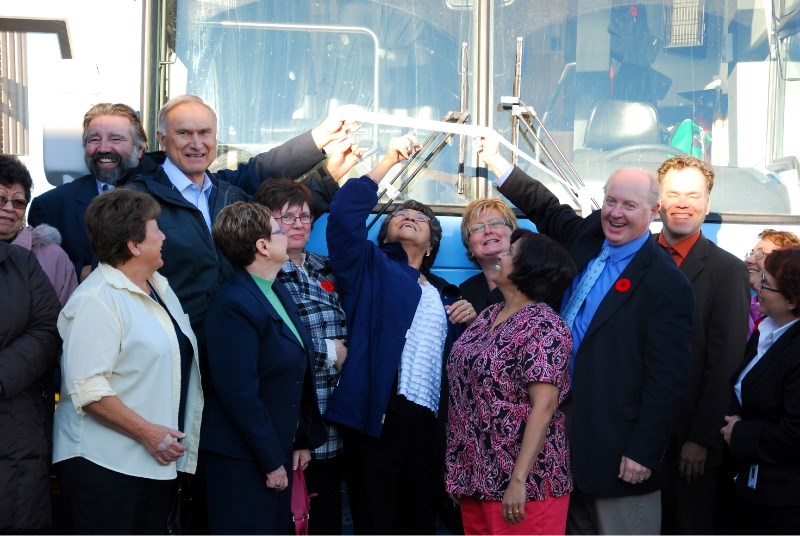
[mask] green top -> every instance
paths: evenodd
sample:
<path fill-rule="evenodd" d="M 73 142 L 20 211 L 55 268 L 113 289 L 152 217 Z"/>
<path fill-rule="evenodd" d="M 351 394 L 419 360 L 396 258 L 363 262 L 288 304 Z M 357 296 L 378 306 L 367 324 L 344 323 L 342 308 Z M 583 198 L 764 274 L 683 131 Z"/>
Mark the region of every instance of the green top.
<path fill-rule="evenodd" d="M 252 278 L 268 300 L 278 313 L 281 318 L 284 322 L 291 330 L 303 348 L 305 347 L 297 329 L 293 322 L 292 322 L 280 300 L 272 288 L 274 281 L 262 278 L 256 275 L 251 273 Z"/>

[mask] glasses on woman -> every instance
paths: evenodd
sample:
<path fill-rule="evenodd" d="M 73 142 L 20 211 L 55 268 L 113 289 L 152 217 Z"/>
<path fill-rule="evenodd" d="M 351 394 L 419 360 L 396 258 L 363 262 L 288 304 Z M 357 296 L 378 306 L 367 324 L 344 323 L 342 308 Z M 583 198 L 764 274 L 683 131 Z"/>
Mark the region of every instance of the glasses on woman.
<path fill-rule="evenodd" d="M 774 292 L 781 294 L 782 292 L 778 289 L 771 287 L 766 284 L 766 280 L 763 274 L 760 280 L 760 289 L 762 290 L 766 290 Z"/>
<path fill-rule="evenodd" d="M 12 207 L 18 210 L 22 210 L 26 208 L 28 204 L 28 200 L 24 199 L 12 198 L 14 199 L 1 195 L 0 196 L 0 208 L 5 206 L 9 201 L 12 203 Z"/>
<path fill-rule="evenodd" d="M 745 254 L 745 259 L 753 258 L 756 260 L 761 260 L 766 254 L 765 252 L 760 249 L 756 251 L 752 251 L 752 250 Z"/>
<path fill-rule="evenodd" d="M 496 219 L 492 220 L 485 224 L 477 224 L 469 228 L 470 234 L 474 234 L 483 233 L 489 230 L 496 230 L 504 226 L 508 226 L 508 222 L 500 219 Z"/>
<path fill-rule="evenodd" d="M 410 219 L 419 223 L 429 222 L 431 218 L 424 214 L 420 212 L 406 209 L 402 209 L 394 212 L 391 217 L 394 218 Z"/>
<path fill-rule="evenodd" d="M 282 215 L 279 219 L 283 224 L 288 225 L 293 225 L 298 219 L 303 224 L 308 224 L 313 221 L 313 217 L 309 214 L 302 214 L 299 216 L 295 216 L 289 213 Z"/>

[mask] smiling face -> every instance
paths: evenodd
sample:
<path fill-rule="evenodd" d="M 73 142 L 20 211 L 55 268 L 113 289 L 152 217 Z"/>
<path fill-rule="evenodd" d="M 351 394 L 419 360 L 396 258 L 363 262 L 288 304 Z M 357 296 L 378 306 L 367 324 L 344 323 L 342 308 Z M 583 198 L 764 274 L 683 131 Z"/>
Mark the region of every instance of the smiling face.
<path fill-rule="evenodd" d="M 404 248 L 411 247 L 424 250 L 430 247 L 430 225 L 429 221 L 417 221 L 417 218 L 427 218 L 424 213 L 411 209 L 404 208 L 395 212 L 390 218 L 387 229 L 385 242 L 401 242 Z"/>
<path fill-rule="evenodd" d="M 659 203 L 651 204 L 648 198 L 651 187 L 651 181 L 644 171 L 636 169 L 625 169 L 614 174 L 609 180 L 606 186 L 603 206 L 601 210 L 601 220 L 604 233 L 610 244 L 616 246 L 620 246 L 640 237 L 647 231 L 659 208 Z"/>
<path fill-rule="evenodd" d="M 14 238 L 20 230 L 23 225 L 26 207 L 15 208 L 13 200 L 16 200 L 18 205 L 23 201 L 27 204 L 24 187 L 19 184 L 13 184 L 9 186 L 0 184 L 0 195 L 8 199 L 0 208 L 0 239 L 6 240 Z"/>
<path fill-rule="evenodd" d="M 495 208 L 488 208 L 478 216 L 468 223 L 469 232 L 468 243 L 469 249 L 481 267 L 492 267 L 495 263 L 498 254 L 508 250 L 510 246 L 511 227 L 507 225 L 502 215 Z M 475 229 L 481 226 L 481 230 Z"/>
<path fill-rule="evenodd" d="M 764 269 L 755 288 L 758 293 L 759 305 L 759 310 L 764 314 L 772 318 L 778 325 L 782 326 L 792 321 L 795 317 L 791 311 L 796 307 L 796 303 L 791 303 L 784 295 L 781 291 L 780 286 L 775 278 Z"/>
<path fill-rule="evenodd" d="M 514 258 L 518 250 L 520 241 L 518 240 L 504 250 L 499 252 L 493 256 L 492 269 L 486 272 L 486 278 L 492 283 L 496 285 L 502 285 L 506 283 L 510 283 L 509 276 L 514 271 Z M 497 267 L 501 268 L 498 271 Z"/>
<path fill-rule="evenodd" d="M 300 253 L 303 251 L 309 239 L 312 225 L 311 220 L 306 223 L 301 222 L 301 218 L 311 218 L 311 212 L 307 202 L 300 206 L 295 205 L 290 207 L 287 202 L 274 216 L 279 220 L 278 223 L 284 231 L 288 243 L 287 247 L 289 255 Z M 280 219 L 283 217 L 294 217 L 294 223 L 285 223 Z"/>
<path fill-rule="evenodd" d="M 710 210 L 710 197 L 707 190 L 705 177 L 700 170 L 692 167 L 687 167 L 680 170 L 673 169 L 666 173 L 663 178 L 661 184 L 662 193 L 660 215 L 664 225 L 663 234 L 668 243 L 673 244 L 690 236 L 700 228 Z"/>
<path fill-rule="evenodd" d="M 745 264 L 747 265 L 750 285 L 752 289 L 756 290 L 764 269 L 764 263 L 767 255 L 781 248 L 773 242 L 767 239 L 760 239 L 745 259 Z"/>
<path fill-rule="evenodd" d="M 170 159 L 187 177 L 198 185 L 202 185 L 205 172 L 210 166 L 216 156 L 217 141 L 216 132 L 216 121 L 210 110 L 203 105 L 192 103 L 184 103 L 173 108 L 166 117 L 164 132 L 158 132 L 157 136 L 160 145 Z"/>
<path fill-rule="evenodd" d="M 155 219 L 151 219 L 146 222 L 146 234 L 143 241 L 134 246 L 140 254 L 135 257 L 140 262 L 145 263 L 152 272 L 154 272 L 163 266 L 161 251 L 165 236 L 159 228 Z"/>
<path fill-rule="evenodd" d="M 85 161 L 90 173 L 99 180 L 112 185 L 129 170 L 137 166 L 143 153 L 144 147 L 136 147 L 133 126 L 128 118 L 114 115 L 102 115 L 93 119 L 86 128 Z"/>

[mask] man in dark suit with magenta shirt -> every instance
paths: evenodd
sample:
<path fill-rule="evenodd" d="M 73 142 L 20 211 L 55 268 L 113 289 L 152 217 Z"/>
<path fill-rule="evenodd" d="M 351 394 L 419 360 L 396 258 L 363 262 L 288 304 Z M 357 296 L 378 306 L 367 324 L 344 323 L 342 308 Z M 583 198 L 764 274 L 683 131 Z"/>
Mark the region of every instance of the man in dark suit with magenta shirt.
<path fill-rule="evenodd" d="M 582 218 L 570 206 L 560 204 L 557 197 L 498 153 L 496 140 L 475 139 L 477 151 L 497 177 L 498 190 L 527 215 L 540 231 L 563 244 L 573 256 L 580 270 L 564 299 L 562 313 L 573 332 L 573 390 L 569 421 L 575 491 L 571 498 L 567 532 L 589 534 L 659 534 L 661 519 L 660 491 L 664 481 L 663 457 L 687 386 L 690 352 L 689 337 L 694 311 L 694 291 L 661 246 L 650 236 L 649 227 L 659 209 L 659 187 L 654 177 L 642 169 L 623 169 L 612 174 L 605 185 L 602 209 Z"/>

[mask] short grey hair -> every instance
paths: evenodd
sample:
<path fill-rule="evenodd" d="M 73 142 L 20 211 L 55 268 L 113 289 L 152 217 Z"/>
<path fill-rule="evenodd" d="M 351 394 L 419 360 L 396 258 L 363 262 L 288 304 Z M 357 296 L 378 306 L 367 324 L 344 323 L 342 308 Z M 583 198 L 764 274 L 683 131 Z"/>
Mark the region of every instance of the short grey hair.
<path fill-rule="evenodd" d="M 168 114 L 175 108 L 181 105 L 188 104 L 200 105 L 209 110 L 213 117 L 216 126 L 217 120 L 217 115 L 213 108 L 202 100 L 199 96 L 192 94 L 185 94 L 174 97 L 164 104 L 159 111 L 157 120 L 158 122 L 158 132 L 162 135 L 166 135 L 166 122 Z"/>

